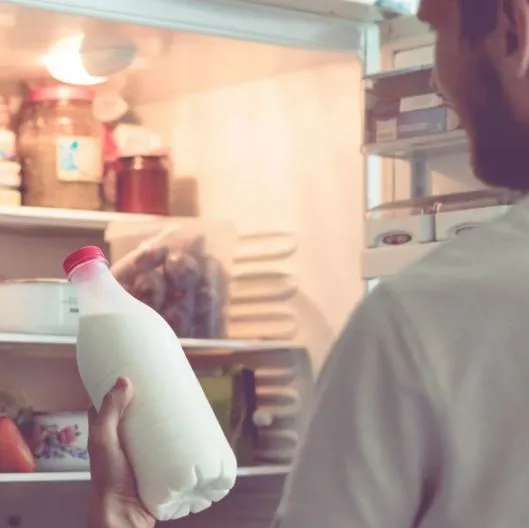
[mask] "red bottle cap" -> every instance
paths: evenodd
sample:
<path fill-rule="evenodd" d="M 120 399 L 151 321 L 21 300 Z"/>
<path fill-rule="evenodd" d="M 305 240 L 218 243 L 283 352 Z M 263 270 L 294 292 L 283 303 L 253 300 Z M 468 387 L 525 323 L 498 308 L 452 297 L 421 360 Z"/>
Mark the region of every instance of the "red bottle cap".
<path fill-rule="evenodd" d="M 66 274 L 68 275 L 77 267 L 82 264 L 95 260 L 102 260 L 107 263 L 108 262 L 103 252 L 99 247 L 93 246 L 85 246 L 75 251 L 66 257 L 63 263 L 63 268 Z"/>

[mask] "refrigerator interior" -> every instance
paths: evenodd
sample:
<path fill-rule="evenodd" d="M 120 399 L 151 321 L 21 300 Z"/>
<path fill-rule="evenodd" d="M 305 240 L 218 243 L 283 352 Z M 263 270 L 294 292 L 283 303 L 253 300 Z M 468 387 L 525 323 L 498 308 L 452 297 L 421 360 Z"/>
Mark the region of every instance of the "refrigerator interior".
<path fill-rule="evenodd" d="M 367 247 L 373 240 L 367 241 L 362 257 L 362 274 L 367 282 L 367 289 L 371 290 L 378 281 L 393 275 L 435 249 L 449 237 L 459 234 L 458 229 L 465 225 L 471 227 L 503 213 L 510 205 L 500 206 L 501 198 L 494 206 L 481 209 L 477 202 L 461 205 L 461 213 L 444 215 L 442 202 L 446 199 L 437 197 L 454 193 L 491 192 L 473 174 L 466 135 L 454 115 L 439 125 L 441 131 L 437 134 L 430 127 L 435 120 L 426 108 L 430 103 L 434 112 L 443 111 L 444 102 L 434 102 L 438 96 L 429 82 L 433 71 L 435 33 L 412 17 L 403 17 L 383 22 L 379 28 L 380 44 L 379 53 L 369 66 L 364 86 L 366 91 L 366 143 L 363 149 L 368 157 L 366 165 L 366 192 L 369 209 L 384 204 L 390 210 L 393 202 L 422 199 L 431 204 L 436 204 L 432 228 L 425 239 L 408 243 L 395 242 L 386 247 Z M 373 117 L 380 108 L 374 109 L 385 96 L 391 104 L 398 103 L 398 115 L 395 133 L 382 128 L 373 137 Z M 415 106 L 417 94 L 430 94 L 433 98 L 423 107 Z M 393 117 L 376 121 L 387 125 L 393 122 Z M 427 219 L 415 224 L 424 226 L 431 220 Z M 410 233 L 407 228 L 400 224 L 402 232 Z M 383 138 L 383 130 L 390 135 Z"/>
<path fill-rule="evenodd" d="M 50 45 L 59 39 L 81 32 L 97 36 L 124 35 L 138 45 L 139 56 L 128 72 L 116 75 L 98 90 L 119 90 L 141 123 L 156 131 L 171 150 L 175 178 L 192 176 L 197 179 L 200 216 L 233 221 L 240 235 L 265 232 L 283 232 L 293 235 L 298 250 L 281 265 L 297 280 L 298 292 L 292 304 L 300 322 L 295 340 L 308 347 L 315 372 L 319 371 L 328 350 L 356 302 L 364 295 L 359 255 L 363 245 L 364 182 L 361 143 L 361 60 L 354 54 L 298 49 L 91 19 L 0 4 L 0 93 L 17 94 L 21 83 L 41 79 L 47 75 L 40 60 Z M 73 358 L 39 352 L 26 346 L 23 352 L 6 349 L 1 351 L 0 388 L 20 391 L 41 411 L 64 411 L 88 407 L 88 399 L 82 387 Z M 1 278 L 62 277 L 61 260 L 70 251 L 84 245 L 105 245 L 102 230 L 43 229 L 0 230 L 0 272 Z M 63 528 L 82 524 L 86 484 L 34 485 L 0 482 L 0 525 Z M 241 505 L 254 499 L 254 483 L 243 481 L 232 501 L 218 508 L 236 508 L 242 512 L 229 526 L 253 526 L 270 516 L 277 504 L 282 478 L 268 477 L 272 491 L 265 493 L 263 506 L 247 512 Z"/>
<path fill-rule="evenodd" d="M 461 152 L 445 153 L 438 155 L 429 156 L 427 161 L 429 170 L 427 186 L 429 195 L 438 195 L 476 190 L 484 188 L 483 184 L 475 178 L 472 172 L 468 150 Z M 406 69 L 433 63 L 433 34 L 420 38 L 421 43 L 412 47 L 404 39 L 387 48 L 383 47 L 381 51 L 391 69 Z M 394 159 L 396 160 L 384 160 L 383 165 L 382 177 L 383 201 L 392 201 L 410 198 L 411 180 L 411 169 L 409 161 Z"/>

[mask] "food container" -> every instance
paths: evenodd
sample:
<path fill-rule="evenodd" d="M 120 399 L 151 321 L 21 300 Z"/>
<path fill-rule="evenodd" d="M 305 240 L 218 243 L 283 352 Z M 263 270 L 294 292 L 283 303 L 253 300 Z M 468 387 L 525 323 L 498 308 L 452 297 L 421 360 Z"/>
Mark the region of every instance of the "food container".
<path fill-rule="evenodd" d="M 415 199 L 392 202 L 370 209 L 366 216 L 366 244 L 368 248 L 419 243 L 425 243 L 433 241 L 435 237 L 434 224 L 434 201 L 430 198 L 415 198 Z"/>
<path fill-rule="evenodd" d="M 21 173 L 20 175 L 21 168 L 20 164 L 14 161 L 0 160 L 0 187 L 10 188 L 14 188 L 18 189 L 21 185 Z"/>
<path fill-rule="evenodd" d="M 78 305 L 71 286 L 67 281 L 48 279 L 31 279 L 29 280 L 9 280 L 0 282 L 0 305 L 2 313 L 0 320 L 0 332 L 76 336 L 78 327 Z"/>
<path fill-rule="evenodd" d="M 28 443 L 32 450 L 36 461 L 37 471 L 50 472 L 89 471 L 88 442 L 88 417 L 86 411 L 78 412 L 52 413 L 36 413 Z"/>
<path fill-rule="evenodd" d="M 483 190 L 445 195 L 435 197 L 435 227 L 436 239 L 441 241 L 460 234 L 504 214 L 519 196 L 516 192 L 499 189 L 486 189 Z"/>
<path fill-rule="evenodd" d="M 16 158 L 16 135 L 12 127 L 11 102 L 9 98 L 4 96 L 0 96 L 0 160 L 3 162 L 13 162 Z"/>
<path fill-rule="evenodd" d="M 229 282 L 236 235 L 230 223 L 209 223 L 185 219 L 143 223 L 113 223 L 107 230 L 105 237 L 110 246 L 113 273 L 125 288 L 134 296 L 154 309 L 162 315 L 180 338 L 226 338 L 226 311 L 229 300 Z"/>
<path fill-rule="evenodd" d="M 19 131 L 19 153 L 22 164 L 24 189 L 23 205 L 98 210 L 101 206 L 101 192 L 100 188 L 103 171 L 103 127 L 94 116 L 92 110 L 92 91 L 86 87 L 59 85 L 54 85 L 30 90 L 21 112 Z"/>
<path fill-rule="evenodd" d="M 21 183 L 21 166 L 17 162 L 4 159 L 0 159 L 0 206 L 18 206 L 22 204 Z"/>
<path fill-rule="evenodd" d="M 117 161 L 116 184 L 116 210 L 122 212 L 165 215 L 169 215 L 170 189 L 170 174 L 168 157 L 160 155 L 148 155 L 146 156 L 134 156 L 121 158 Z"/>
<path fill-rule="evenodd" d="M 445 102 L 440 96 L 432 91 L 431 80 L 432 71 L 431 67 L 410 69 L 402 72 L 388 74 L 376 75 L 366 80 L 366 93 L 365 138 L 367 143 L 378 143 L 406 139 L 419 138 L 431 134 L 450 132 L 461 128 L 461 123 L 457 115 Z"/>
<path fill-rule="evenodd" d="M 238 464 L 242 466 L 250 466 L 254 464 L 254 451 L 257 439 L 257 431 L 252 419 L 256 408 L 256 397 L 255 376 L 253 370 L 240 365 L 231 367 L 219 368 L 207 371 L 197 371 L 197 376 L 204 392 L 230 444 L 236 455 Z"/>
<path fill-rule="evenodd" d="M 20 190 L 14 189 L 4 188 L 0 186 L 0 206 L 20 206 L 22 203 L 22 196 Z"/>

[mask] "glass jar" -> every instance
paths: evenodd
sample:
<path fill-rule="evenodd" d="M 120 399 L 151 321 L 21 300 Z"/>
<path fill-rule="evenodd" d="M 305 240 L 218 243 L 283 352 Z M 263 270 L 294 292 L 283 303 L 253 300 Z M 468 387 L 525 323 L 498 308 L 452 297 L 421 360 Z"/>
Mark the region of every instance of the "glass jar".
<path fill-rule="evenodd" d="M 96 210 L 101 208 L 101 195 L 100 188 L 103 171 L 103 152 L 102 148 L 103 128 L 92 113 L 92 92 L 88 88 L 60 85 L 54 85 L 33 90 L 29 93 L 22 111 L 19 129 L 19 151 L 23 173 L 23 205 Z"/>
<path fill-rule="evenodd" d="M 158 155 L 139 155 L 130 157 L 123 157 L 118 160 L 116 176 L 116 210 L 122 212 L 164 215 L 169 215 L 170 189 L 170 178 L 169 163 L 166 156 Z"/>

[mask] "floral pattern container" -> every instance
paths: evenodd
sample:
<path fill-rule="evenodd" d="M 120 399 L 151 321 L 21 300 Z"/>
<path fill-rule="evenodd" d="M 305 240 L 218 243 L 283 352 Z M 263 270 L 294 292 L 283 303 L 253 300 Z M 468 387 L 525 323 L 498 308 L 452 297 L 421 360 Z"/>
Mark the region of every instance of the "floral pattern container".
<path fill-rule="evenodd" d="M 86 412 L 66 412 L 64 413 L 39 413 L 35 415 L 34 428 L 33 450 L 37 466 L 37 471 L 50 472 L 89 471 L 88 444 L 88 417 Z"/>

